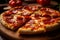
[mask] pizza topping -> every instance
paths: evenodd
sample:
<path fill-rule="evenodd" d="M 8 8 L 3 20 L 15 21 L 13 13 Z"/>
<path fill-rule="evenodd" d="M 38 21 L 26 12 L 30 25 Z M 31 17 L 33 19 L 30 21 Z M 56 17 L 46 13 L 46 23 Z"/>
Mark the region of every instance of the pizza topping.
<path fill-rule="evenodd" d="M 54 10 L 49 8 L 49 10 L 48 11 L 52 13 L 56 11 Z"/>
<path fill-rule="evenodd" d="M 31 27 L 31 28 L 39 26 L 38 20 L 30 20 L 28 23 L 29 27 Z"/>
<path fill-rule="evenodd" d="M 39 23 L 38 20 L 34 20 L 37 25 Z"/>
<path fill-rule="evenodd" d="M 16 10 L 11 11 L 15 14 L 19 11 Z"/>
<path fill-rule="evenodd" d="M 47 14 L 46 14 L 44 15 L 43 16 L 43 17 L 47 17 L 51 18 L 51 16 Z"/>
<path fill-rule="evenodd" d="M 55 17 L 57 17 L 55 18 L 60 17 L 60 15 L 58 13 L 54 13 L 50 16 Z"/>
<path fill-rule="evenodd" d="M 11 11 L 7 11 L 4 15 L 5 16 L 9 16 L 13 13 Z"/>
<path fill-rule="evenodd" d="M 23 9 L 22 8 L 23 13 L 22 11 L 23 15 L 29 15 L 33 12 Z"/>
<path fill-rule="evenodd" d="M 13 22 L 13 16 L 7 16 L 3 17 L 6 22 L 11 23 Z"/>
<path fill-rule="evenodd" d="M 33 24 L 34 22 L 34 20 L 30 20 L 29 24 Z"/>
<path fill-rule="evenodd" d="M 44 23 L 42 22 L 40 22 L 40 25 L 44 25 Z"/>
<path fill-rule="evenodd" d="M 35 18 L 39 19 L 41 15 L 37 14 L 35 14 Z"/>
<path fill-rule="evenodd" d="M 52 23 L 56 21 L 55 19 L 51 19 L 50 22 Z"/>
<path fill-rule="evenodd" d="M 38 26 L 37 28 L 33 27 L 31 30 L 33 31 L 38 29 Z"/>
<path fill-rule="evenodd" d="M 6 22 L 9 23 L 14 23 L 14 20 L 12 19 L 6 19 Z"/>
<path fill-rule="evenodd" d="M 49 18 L 47 18 L 41 21 L 45 22 L 43 23 L 46 24 L 50 24 L 50 20 L 52 19 Z"/>
<path fill-rule="evenodd" d="M 16 28 L 20 26 L 18 24 L 14 22 L 12 26 L 14 26 L 14 28 Z"/>
<path fill-rule="evenodd" d="M 17 14 L 22 15 L 22 11 L 18 11 Z"/>
<path fill-rule="evenodd" d="M 31 19 L 30 16 L 26 15 L 28 16 L 23 16 L 26 18 L 24 19 L 30 20 Z"/>
<path fill-rule="evenodd" d="M 19 16 L 16 18 L 19 20 L 23 20 L 23 18 Z"/>
<path fill-rule="evenodd" d="M 33 11 L 38 10 L 38 6 L 32 6 L 31 8 Z"/>
<path fill-rule="evenodd" d="M 30 27 L 33 28 L 35 27 L 35 24 L 31 24 Z"/>
<path fill-rule="evenodd" d="M 37 6 L 25 6 L 25 9 L 32 11 L 38 10 L 39 7 Z"/>
<path fill-rule="evenodd" d="M 21 24 L 21 23 L 25 22 L 25 18 L 21 16 L 18 16 L 17 18 L 17 22 Z"/>
<path fill-rule="evenodd" d="M 25 6 L 25 9 L 32 11 L 31 7 L 32 8 L 33 7 Z"/>
<path fill-rule="evenodd" d="M 40 10 L 42 11 L 46 11 L 46 8 L 41 8 Z"/>
<path fill-rule="evenodd" d="M 58 16 L 53 16 L 53 18 L 58 18 Z"/>
<path fill-rule="evenodd" d="M 55 22 L 55 19 L 51 19 L 49 18 L 44 20 L 43 19 L 44 24 L 50 24 Z"/>

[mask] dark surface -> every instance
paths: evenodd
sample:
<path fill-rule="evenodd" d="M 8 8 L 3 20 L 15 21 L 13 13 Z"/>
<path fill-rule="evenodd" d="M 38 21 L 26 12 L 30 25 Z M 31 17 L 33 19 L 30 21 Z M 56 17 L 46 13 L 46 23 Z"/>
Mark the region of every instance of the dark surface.
<path fill-rule="evenodd" d="M 3 4 L 8 3 L 9 0 L 0 0 L 0 4 Z"/>

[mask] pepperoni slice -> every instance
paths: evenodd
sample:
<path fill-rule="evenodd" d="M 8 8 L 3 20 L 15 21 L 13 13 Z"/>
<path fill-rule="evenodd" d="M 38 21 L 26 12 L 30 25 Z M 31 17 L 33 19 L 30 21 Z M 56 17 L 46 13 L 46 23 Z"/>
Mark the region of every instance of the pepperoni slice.
<path fill-rule="evenodd" d="M 24 22 L 25 21 L 23 17 L 22 16 L 18 16 L 17 19 L 17 23 L 21 23 L 20 24 Z"/>
<path fill-rule="evenodd" d="M 48 18 L 43 20 L 44 24 L 50 24 L 50 20 L 52 19 Z"/>
<path fill-rule="evenodd" d="M 35 13 L 35 18 L 39 19 L 41 16 L 42 15 L 36 14 Z"/>
<path fill-rule="evenodd" d="M 60 17 L 60 15 L 56 13 L 55 13 L 51 16 L 54 18 L 56 18 Z"/>
<path fill-rule="evenodd" d="M 46 8 L 41 8 L 40 10 L 42 11 L 46 11 Z"/>
<path fill-rule="evenodd" d="M 30 7 L 29 9 L 29 6 L 25 6 L 24 9 L 26 9 L 32 11 Z"/>
<path fill-rule="evenodd" d="M 50 18 L 43 20 L 44 24 L 48 24 L 53 23 L 57 20 L 53 19 L 48 19 Z"/>
<path fill-rule="evenodd" d="M 13 23 L 14 28 L 20 27 L 16 24 L 18 23 Z"/>
<path fill-rule="evenodd" d="M 6 19 L 6 22 L 9 23 L 13 23 L 14 22 L 13 19 Z"/>
<path fill-rule="evenodd" d="M 13 20 L 13 16 L 10 15 L 12 14 L 8 15 L 4 15 L 4 17 L 3 17 L 6 22 L 8 23 L 12 23 L 13 22 L 12 18 Z"/>
<path fill-rule="evenodd" d="M 28 15 L 24 16 L 26 18 L 24 19 L 30 20 L 30 16 Z"/>
<path fill-rule="evenodd" d="M 46 14 L 44 15 L 42 16 L 44 17 L 52 17 L 50 15 Z"/>
<path fill-rule="evenodd" d="M 50 22 L 52 22 L 52 23 L 56 21 L 55 19 L 51 19 Z"/>
<path fill-rule="evenodd" d="M 53 18 L 58 18 L 60 16 L 53 16 Z"/>
<path fill-rule="evenodd" d="M 4 17 L 4 20 L 9 23 L 15 22 L 14 21 L 12 16 L 8 16 L 10 17 Z"/>
<path fill-rule="evenodd" d="M 7 11 L 3 16 L 9 16 L 13 13 L 11 11 Z"/>

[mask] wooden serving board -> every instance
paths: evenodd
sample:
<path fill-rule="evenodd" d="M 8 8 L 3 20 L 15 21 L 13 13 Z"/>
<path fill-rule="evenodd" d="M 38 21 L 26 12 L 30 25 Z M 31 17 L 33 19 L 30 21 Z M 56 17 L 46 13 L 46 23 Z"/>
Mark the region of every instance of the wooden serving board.
<path fill-rule="evenodd" d="M 59 34 L 55 34 L 58 32 L 53 33 L 55 32 L 50 33 L 42 34 L 32 36 L 34 35 L 27 36 L 25 35 L 22 36 L 22 34 L 21 36 L 19 32 L 15 32 L 10 30 L 6 28 L 0 23 L 0 34 L 1 34 L 7 38 L 11 40 L 47 40 L 54 39 L 60 37 L 60 32 Z"/>
<path fill-rule="evenodd" d="M 36 37 L 32 36 L 34 37 L 30 36 L 31 37 L 27 36 L 19 36 L 21 35 L 17 32 L 14 32 L 8 29 L 6 29 L 0 22 L 0 33 L 6 37 L 9 38 L 11 38 L 11 40 L 14 39 L 18 40 L 22 39 L 27 40 L 41 40 L 39 39 L 44 40 L 48 40 L 48 37 L 42 37 L 36 36 L 38 37 L 34 36 Z"/>

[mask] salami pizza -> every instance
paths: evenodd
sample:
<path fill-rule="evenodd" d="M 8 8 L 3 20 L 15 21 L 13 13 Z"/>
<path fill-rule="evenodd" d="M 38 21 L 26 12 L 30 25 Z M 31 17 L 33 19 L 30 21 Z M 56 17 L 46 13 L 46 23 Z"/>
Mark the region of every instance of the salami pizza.
<path fill-rule="evenodd" d="M 60 28 L 59 25 L 60 27 L 60 12 L 50 8 L 42 7 L 34 5 L 35 6 L 32 5 L 30 6 L 23 6 L 11 8 L 11 9 L 7 11 L 2 13 L 0 16 L 0 21 L 4 27 L 5 27 L 11 30 L 15 30 L 18 29 L 19 33 L 22 34 L 38 34 L 42 33 L 53 30 L 59 28 Z"/>
<path fill-rule="evenodd" d="M 49 31 L 54 30 L 58 28 L 59 28 L 60 23 L 60 19 L 59 21 L 60 17 L 55 18 L 51 18 L 54 16 L 50 17 L 50 16 L 45 17 L 47 16 L 43 16 L 38 13 L 35 13 L 30 16 L 31 18 L 31 20 L 24 25 L 24 26 L 19 29 L 20 33 L 23 34 L 37 34 L 44 33 Z M 57 16 L 57 15 L 56 14 L 56 16 Z"/>

